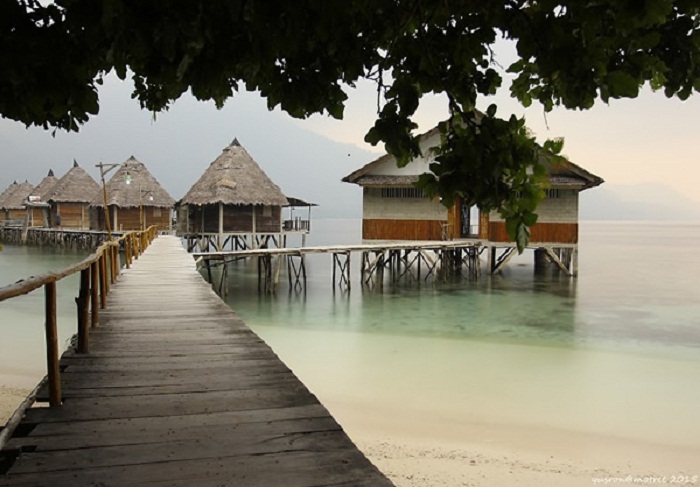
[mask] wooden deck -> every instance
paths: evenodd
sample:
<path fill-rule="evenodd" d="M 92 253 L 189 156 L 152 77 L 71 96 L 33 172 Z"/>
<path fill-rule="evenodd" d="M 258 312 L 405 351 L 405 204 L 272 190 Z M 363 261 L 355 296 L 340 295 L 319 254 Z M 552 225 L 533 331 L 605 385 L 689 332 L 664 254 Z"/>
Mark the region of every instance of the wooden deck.
<path fill-rule="evenodd" d="M 319 401 L 215 293 L 196 271 L 193 257 L 186 252 L 177 237 L 160 236 L 131 268 L 125 271 L 111 291 L 109 305 L 100 315 L 100 326 L 90 334 L 90 354 L 65 353 L 62 359 L 63 405 L 57 408 L 41 407 L 31 408 L 2 452 L 12 465 L 0 480 L 2 486 L 279 486 L 386 486 L 393 485 L 359 451 Z"/>

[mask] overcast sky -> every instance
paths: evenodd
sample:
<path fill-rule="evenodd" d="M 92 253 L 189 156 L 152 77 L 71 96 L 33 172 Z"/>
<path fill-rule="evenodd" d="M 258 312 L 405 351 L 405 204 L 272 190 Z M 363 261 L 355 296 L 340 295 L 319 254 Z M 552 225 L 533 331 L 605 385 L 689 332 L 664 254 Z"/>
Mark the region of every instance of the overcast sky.
<path fill-rule="evenodd" d="M 360 84 L 352 93 L 343 122 L 316 115 L 308 120 L 295 120 L 278 111 L 269 112 L 264 101 L 255 94 L 243 93 L 230 100 L 222 110 L 216 110 L 212 103 L 198 102 L 188 96 L 176 102 L 171 110 L 153 117 L 130 98 L 131 84 L 110 76 L 100 93 L 101 111 L 76 134 L 58 132 L 55 137 L 43 129 L 27 128 L 16 122 L 0 119 L 0 191 L 15 180 L 38 183 L 51 168 L 59 178 L 70 168 L 74 159 L 98 180 L 99 174 L 95 166 L 98 162 L 122 162 L 132 155 L 141 160 L 174 198 L 179 199 L 235 136 L 273 180 L 289 195 L 315 201 L 325 207 L 320 216 L 359 216 L 361 194 L 358 188 L 339 181 L 343 176 L 377 157 L 383 151 L 363 143 L 364 134 L 372 125 L 376 111 L 376 93 L 369 83 Z M 503 91 L 493 100 L 481 100 L 480 108 L 484 110 L 491 101 L 499 103 L 499 116 L 525 115 L 529 126 L 541 141 L 547 138 L 565 137 L 564 152 L 571 160 L 603 178 L 610 184 L 661 183 L 700 203 L 696 188 L 698 181 L 697 155 L 700 151 L 700 97 L 684 102 L 646 91 L 636 100 L 615 100 L 608 106 L 601 103 L 591 110 L 584 112 L 557 110 L 545 116 L 538 106 L 524 110 Z M 443 99 L 432 97 L 426 99 L 416 119 L 424 132 L 448 116 Z"/>

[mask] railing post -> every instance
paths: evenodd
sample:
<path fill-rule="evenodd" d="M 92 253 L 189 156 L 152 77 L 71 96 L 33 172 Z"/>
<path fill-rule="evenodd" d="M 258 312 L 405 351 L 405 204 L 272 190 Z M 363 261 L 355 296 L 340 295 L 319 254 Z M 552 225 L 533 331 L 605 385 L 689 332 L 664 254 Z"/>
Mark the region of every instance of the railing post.
<path fill-rule="evenodd" d="M 130 243 L 132 239 L 132 235 L 128 234 L 124 242 L 125 262 L 126 268 L 130 270 L 132 255 L 132 249 Z"/>
<path fill-rule="evenodd" d="M 111 272 L 110 277 L 111 285 L 115 283 L 119 272 L 118 267 L 119 267 L 117 262 L 119 254 L 118 243 L 115 245 L 110 245 L 110 256 Z"/>
<path fill-rule="evenodd" d="M 79 295 L 75 300 L 77 305 L 78 321 L 78 345 L 77 349 L 78 353 L 87 353 L 89 349 L 88 311 L 90 278 L 89 277 L 90 270 L 86 268 L 80 272 L 80 284 Z"/>
<path fill-rule="evenodd" d="M 101 254 L 100 261 L 100 291 L 101 307 L 103 310 L 106 306 L 106 298 L 109 291 L 109 281 L 107 277 L 107 253 L 109 249 L 108 247 L 104 247 Z"/>
<path fill-rule="evenodd" d="M 49 385 L 49 402 L 51 407 L 61 406 L 61 389 L 59 359 L 58 338 L 56 316 L 56 281 L 45 284 L 45 321 L 47 352 L 47 373 Z"/>
<path fill-rule="evenodd" d="M 90 282 L 91 300 L 91 327 L 96 328 L 99 322 L 99 305 L 98 301 L 99 279 L 99 259 L 90 265 L 91 276 Z"/>

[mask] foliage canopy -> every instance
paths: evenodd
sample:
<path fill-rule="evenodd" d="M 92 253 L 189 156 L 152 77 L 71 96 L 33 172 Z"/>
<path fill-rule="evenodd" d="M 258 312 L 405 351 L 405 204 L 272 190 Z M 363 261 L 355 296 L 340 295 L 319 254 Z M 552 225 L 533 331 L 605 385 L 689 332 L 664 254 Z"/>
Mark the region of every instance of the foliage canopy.
<path fill-rule="evenodd" d="M 541 150 L 527 132 L 521 119 L 498 120 L 495 105 L 482 115 L 475 111 L 479 97 L 493 95 L 507 77 L 512 95 L 526 106 L 538 101 L 547 112 L 557 106 L 573 109 L 589 109 L 598 100 L 636 96 L 645 83 L 669 96 L 684 99 L 700 89 L 699 0 L 350 0 L 339 2 L 324 0 L 151 0 L 59 0 L 45 5 L 36 0 L 0 0 L 0 113 L 3 117 L 47 128 L 76 130 L 99 110 L 97 87 L 112 69 L 123 79 L 130 75 L 136 87 L 133 96 L 146 109 L 161 112 L 188 90 L 199 100 L 214 100 L 219 107 L 239 90 L 258 90 L 272 108 L 278 106 L 296 118 L 322 112 L 341 119 L 346 98 L 343 88 L 363 78 L 375 81 L 378 95 L 377 119 L 365 139 L 374 144 L 381 142 L 404 165 L 419 153 L 413 117 L 425 93 L 445 93 L 449 101 L 450 121 L 442 125 L 443 144 L 433 168 L 437 178 L 423 177 L 420 184 L 449 201 L 458 196 L 487 210 L 501 209 L 516 243 L 526 242 L 527 227 L 536 222 L 535 208 L 542 196 Z M 503 72 L 493 58 L 493 47 L 499 36 L 515 41 L 518 59 Z M 555 157 L 562 144 L 551 142 L 545 149 Z"/>

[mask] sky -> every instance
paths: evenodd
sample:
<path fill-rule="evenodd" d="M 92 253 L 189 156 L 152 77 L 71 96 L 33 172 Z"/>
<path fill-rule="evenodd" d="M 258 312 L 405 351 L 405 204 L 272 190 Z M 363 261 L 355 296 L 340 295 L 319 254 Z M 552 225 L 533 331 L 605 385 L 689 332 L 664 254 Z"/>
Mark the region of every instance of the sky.
<path fill-rule="evenodd" d="M 100 113 L 75 133 L 58 132 L 55 136 L 40 128 L 28 128 L 17 122 L 0 118 L 0 192 L 13 181 L 28 180 L 36 185 L 52 168 L 59 178 L 71 167 L 74 159 L 97 180 L 100 175 L 94 164 L 123 162 L 132 155 L 143 162 L 171 195 L 179 200 L 235 136 L 263 169 L 288 195 L 320 203 L 316 214 L 325 217 L 360 217 L 362 192 L 355 186 L 340 182 L 341 178 L 382 154 L 382 147 L 371 147 L 362 140 L 373 123 L 377 107 L 376 91 L 369 82 L 359 83 L 356 89 L 350 91 L 344 119 L 340 122 L 321 115 L 298 121 L 277 110 L 269 111 L 264 100 L 254 93 L 239 93 L 219 111 L 211 103 L 199 102 L 187 95 L 175 102 L 170 110 L 155 116 L 139 108 L 138 103 L 130 98 L 131 84 L 110 76 L 100 91 Z M 695 202 L 700 203 L 696 188 L 700 173 L 696 160 L 700 150 L 700 97 L 683 102 L 646 89 L 634 100 L 614 100 L 608 105 L 599 103 L 589 111 L 556 110 L 545 115 L 539 106 L 523 109 L 503 88 L 493 99 L 481 99 L 478 107 L 483 110 L 493 101 L 499 105 L 498 116 L 507 117 L 512 113 L 526 117 L 527 124 L 540 141 L 557 137 L 565 138 L 564 154 L 572 161 L 605 179 L 607 185 L 639 185 L 641 192 L 660 184 Z M 425 97 L 416 118 L 422 133 L 447 117 L 446 103 L 440 96 Z"/>

